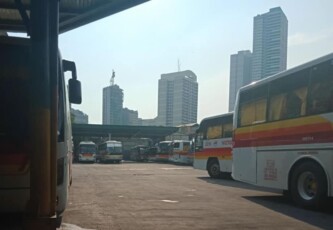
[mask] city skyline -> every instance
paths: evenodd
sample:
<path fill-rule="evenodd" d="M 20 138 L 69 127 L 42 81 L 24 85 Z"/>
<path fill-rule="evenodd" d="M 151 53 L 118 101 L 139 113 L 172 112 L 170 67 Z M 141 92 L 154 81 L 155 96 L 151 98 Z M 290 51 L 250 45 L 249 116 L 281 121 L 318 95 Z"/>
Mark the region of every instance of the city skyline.
<path fill-rule="evenodd" d="M 288 21 L 286 16 L 280 7 L 270 8 L 269 12 L 255 16 L 253 20 L 253 41 L 252 52 L 248 50 L 240 51 L 236 54 L 231 55 L 230 60 L 229 98 L 229 112 L 233 111 L 237 93 L 240 88 L 252 82 L 257 81 L 283 71 L 287 69 L 287 53 Z"/>
<path fill-rule="evenodd" d="M 227 2 L 217 1 L 167 1 L 156 0 L 149 2 L 67 33 L 60 35 L 59 45 L 63 58 L 75 61 L 77 66 L 78 78 L 82 82 L 83 98 L 82 105 L 72 107 L 88 113 L 90 124 L 102 124 L 102 89 L 108 82 L 113 69 L 117 70 L 119 78 L 116 80 L 126 93 L 124 103 L 127 107 L 139 111 L 139 117 L 146 119 L 157 117 L 157 85 L 160 74 L 177 71 L 179 58 L 181 65 L 181 70 L 190 69 L 197 74 L 200 86 L 198 102 L 198 122 L 207 117 L 228 112 L 229 63 L 230 54 L 252 47 L 253 17 L 279 5 L 288 17 L 289 24 L 288 47 L 288 69 L 329 53 L 333 51 L 333 30 L 330 24 L 333 18 L 329 10 L 333 5 L 332 1 L 322 0 L 305 4 L 299 0 L 291 2 L 279 1 L 255 1 L 250 3 L 246 1 Z M 303 11 L 299 10 L 301 4 Z"/>
<path fill-rule="evenodd" d="M 153 125 L 160 126 L 175 126 L 193 123 L 197 123 L 197 111 L 198 89 L 197 77 L 190 69 L 185 71 L 180 71 L 171 73 L 161 74 L 158 84 L 158 113 L 157 117 L 148 119 L 143 119 L 138 116 L 138 112 L 125 107 L 123 103 L 125 97 L 125 93 L 121 87 L 115 83 L 115 73 L 114 70 L 110 81 L 110 85 L 103 88 L 103 124 L 108 125 L 140 125 L 149 126 Z"/>

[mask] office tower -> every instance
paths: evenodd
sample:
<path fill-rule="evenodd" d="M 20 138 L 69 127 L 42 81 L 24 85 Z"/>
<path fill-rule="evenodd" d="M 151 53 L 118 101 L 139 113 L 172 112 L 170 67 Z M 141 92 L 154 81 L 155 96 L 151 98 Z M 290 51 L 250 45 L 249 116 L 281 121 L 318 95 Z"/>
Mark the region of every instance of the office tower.
<path fill-rule="evenodd" d="M 140 125 L 141 121 L 140 123 L 138 116 L 138 111 L 135 111 L 127 108 L 123 108 L 122 112 L 123 118 L 123 125 Z"/>
<path fill-rule="evenodd" d="M 117 85 L 113 84 L 113 81 L 110 86 L 103 88 L 103 124 L 108 125 L 122 125 L 123 121 L 122 122 L 123 101 L 123 90 Z"/>
<path fill-rule="evenodd" d="M 159 79 L 158 98 L 158 111 L 157 124 L 165 126 L 175 126 L 183 124 L 196 123 L 197 121 L 198 90 L 197 76 L 191 71 L 187 70 L 173 73 L 163 74 L 161 75 L 161 79 Z"/>
<path fill-rule="evenodd" d="M 254 17 L 253 40 L 253 48 L 252 71 L 252 82 L 272 75 L 282 71 L 286 69 L 287 63 L 287 47 L 288 25 L 288 21 L 285 15 L 280 7 L 275 7 L 277 8 L 273 8 L 267 13 Z"/>
<path fill-rule="evenodd" d="M 230 71 L 229 92 L 229 112 L 233 111 L 236 98 L 237 91 L 243 86 L 248 85 L 251 81 L 251 71 L 252 57 L 252 53 L 248 50 L 244 51 L 240 51 L 236 54 L 231 55 L 230 58 Z"/>

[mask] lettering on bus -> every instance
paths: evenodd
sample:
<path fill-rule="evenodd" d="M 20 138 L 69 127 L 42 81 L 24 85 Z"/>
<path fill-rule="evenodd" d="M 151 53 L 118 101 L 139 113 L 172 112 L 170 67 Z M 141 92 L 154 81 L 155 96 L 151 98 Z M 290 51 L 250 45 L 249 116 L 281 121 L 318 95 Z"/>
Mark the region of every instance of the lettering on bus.
<path fill-rule="evenodd" d="M 305 136 L 307 137 L 303 137 L 302 140 L 303 141 L 313 141 L 314 139 L 314 137 L 312 136 Z"/>
<path fill-rule="evenodd" d="M 302 151 L 297 153 L 300 155 L 315 155 L 319 153 L 316 151 Z"/>
<path fill-rule="evenodd" d="M 233 141 L 229 140 L 224 140 L 226 141 L 222 141 L 222 145 L 232 146 L 233 145 Z"/>
<path fill-rule="evenodd" d="M 277 180 L 277 168 L 275 166 L 275 160 L 266 160 L 266 168 L 264 168 L 264 179 L 267 180 Z"/>
<path fill-rule="evenodd" d="M 232 140 L 207 140 L 205 141 L 204 142 L 204 147 L 208 148 L 211 147 L 215 147 L 213 148 L 220 147 L 231 147 L 233 144 Z"/>

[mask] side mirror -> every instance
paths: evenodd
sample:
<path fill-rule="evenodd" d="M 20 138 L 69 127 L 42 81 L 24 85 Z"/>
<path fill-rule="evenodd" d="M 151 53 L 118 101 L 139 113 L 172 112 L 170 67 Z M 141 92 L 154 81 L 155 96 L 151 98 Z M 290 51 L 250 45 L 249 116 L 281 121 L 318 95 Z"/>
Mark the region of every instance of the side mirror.
<path fill-rule="evenodd" d="M 64 72 L 69 71 L 73 72 L 72 73 L 72 77 L 69 81 L 69 102 L 75 104 L 81 104 L 82 101 L 81 84 L 77 79 L 76 67 L 75 62 L 70 61 L 66 60 L 63 60 L 62 63 Z"/>
<path fill-rule="evenodd" d="M 81 104 L 82 100 L 81 87 L 81 82 L 75 79 L 69 79 L 69 102 L 75 104 Z"/>

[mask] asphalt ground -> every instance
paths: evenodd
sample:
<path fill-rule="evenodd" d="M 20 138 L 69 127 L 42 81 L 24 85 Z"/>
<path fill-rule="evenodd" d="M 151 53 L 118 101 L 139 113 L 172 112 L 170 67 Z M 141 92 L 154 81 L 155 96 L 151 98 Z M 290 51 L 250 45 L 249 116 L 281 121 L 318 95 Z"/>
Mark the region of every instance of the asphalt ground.
<path fill-rule="evenodd" d="M 62 229 L 110 229 L 115 230 L 164 229 L 168 230 L 177 229 L 292 229 L 333 229 L 333 205 L 320 210 L 307 210 L 299 208 L 281 195 L 281 191 L 264 189 L 236 181 L 223 179 L 210 179 L 206 171 L 197 170 L 189 166 L 184 166 L 168 164 L 148 163 L 135 163 L 125 162 L 121 164 L 73 164 L 73 184 L 70 192 L 69 203 L 64 215 Z"/>

